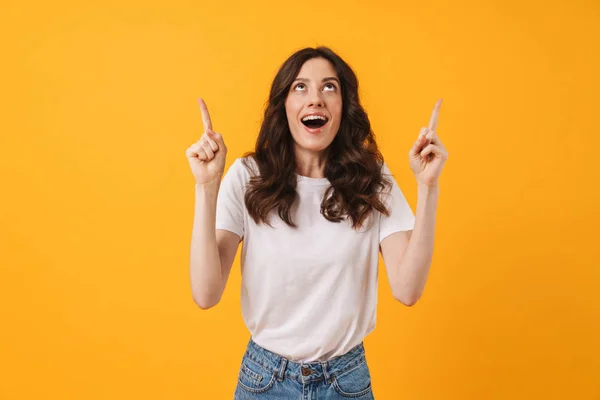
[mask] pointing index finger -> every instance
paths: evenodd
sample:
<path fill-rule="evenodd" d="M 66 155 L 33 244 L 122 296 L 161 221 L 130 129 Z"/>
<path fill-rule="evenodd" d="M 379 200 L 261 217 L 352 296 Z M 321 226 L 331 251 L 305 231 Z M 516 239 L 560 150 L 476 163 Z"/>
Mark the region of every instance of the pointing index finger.
<path fill-rule="evenodd" d="M 442 99 L 439 99 L 435 105 L 431 116 L 428 128 L 431 130 L 435 131 L 437 129 L 438 119 L 440 108 L 442 103 Z"/>
<path fill-rule="evenodd" d="M 200 98 L 198 100 L 202 115 L 202 118 L 205 131 L 212 131 L 212 125 L 209 113 L 205 102 Z"/>

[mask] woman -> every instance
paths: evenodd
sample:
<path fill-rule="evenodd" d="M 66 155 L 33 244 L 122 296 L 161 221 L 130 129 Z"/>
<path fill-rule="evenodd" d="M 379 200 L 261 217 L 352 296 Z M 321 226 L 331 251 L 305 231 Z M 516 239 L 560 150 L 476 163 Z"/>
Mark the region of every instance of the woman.
<path fill-rule="evenodd" d="M 418 184 L 418 201 L 416 217 L 389 171 L 377 147 L 368 117 L 359 102 L 357 77 L 345 61 L 327 47 L 301 49 L 285 61 L 274 79 L 255 151 L 234 162 L 221 182 L 227 150 L 222 136 L 214 131 L 205 103 L 200 100 L 205 133 L 186 152 L 196 183 L 196 204 L 191 246 L 191 281 L 194 301 L 204 310 L 216 305 L 222 296 L 238 246 L 242 242 L 242 313 L 251 336 L 239 373 L 235 399 L 314 399 L 373 398 L 369 369 L 366 362 L 363 340 L 375 327 L 378 253 L 381 249 L 394 298 L 410 307 L 423 293 L 432 257 L 439 176 L 448 154 L 435 132 L 441 100 L 436 105 L 428 128 L 423 128 L 409 154 L 410 164 Z"/>

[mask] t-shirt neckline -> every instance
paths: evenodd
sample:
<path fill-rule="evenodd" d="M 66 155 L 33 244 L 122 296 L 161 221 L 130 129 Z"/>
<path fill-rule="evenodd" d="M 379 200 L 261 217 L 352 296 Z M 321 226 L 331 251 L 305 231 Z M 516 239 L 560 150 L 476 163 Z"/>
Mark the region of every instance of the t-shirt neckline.
<path fill-rule="evenodd" d="M 298 184 L 301 184 L 313 186 L 321 186 L 330 184 L 329 180 L 326 177 L 322 178 L 315 178 L 304 176 L 297 174 L 296 175 Z"/>

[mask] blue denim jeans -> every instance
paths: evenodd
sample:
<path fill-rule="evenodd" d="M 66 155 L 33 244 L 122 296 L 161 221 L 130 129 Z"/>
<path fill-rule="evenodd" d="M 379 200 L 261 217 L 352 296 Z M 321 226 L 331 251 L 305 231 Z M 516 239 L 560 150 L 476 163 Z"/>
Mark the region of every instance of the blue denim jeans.
<path fill-rule="evenodd" d="M 238 377 L 238 381 L 233 400 L 307 400 L 338 400 L 345 399 L 374 400 L 370 372 L 366 361 L 363 343 L 356 346 L 345 354 L 322 362 L 301 363 L 293 362 L 281 356 L 263 348 L 250 339 L 242 361 Z"/>

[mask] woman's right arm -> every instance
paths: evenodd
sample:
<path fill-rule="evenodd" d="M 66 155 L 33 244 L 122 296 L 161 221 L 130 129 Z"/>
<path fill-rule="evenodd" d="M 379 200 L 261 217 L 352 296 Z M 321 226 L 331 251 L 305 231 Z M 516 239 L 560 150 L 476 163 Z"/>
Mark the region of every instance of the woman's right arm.
<path fill-rule="evenodd" d="M 219 302 L 224 291 L 240 240 L 239 236 L 231 232 L 223 230 L 216 230 L 216 214 L 217 198 L 221 181 L 223 174 L 227 149 L 221 135 L 213 131 L 209 114 L 204 102 L 200 99 L 200 103 L 205 131 L 200 140 L 188 148 L 186 154 L 196 181 L 195 190 L 195 208 L 190 253 L 190 276 L 193 299 L 198 306 L 203 309 L 211 308 Z"/>
<path fill-rule="evenodd" d="M 216 305 L 220 300 L 224 291 L 238 247 L 241 238 L 228 230 L 215 230 L 216 218 L 216 204 L 220 181 L 213 184 L 203 185 L 197 184 L 195 191 L 195 211 L 190 254 L 190 273 L 193 299 L 200 308 L 207 309 Z"/>

